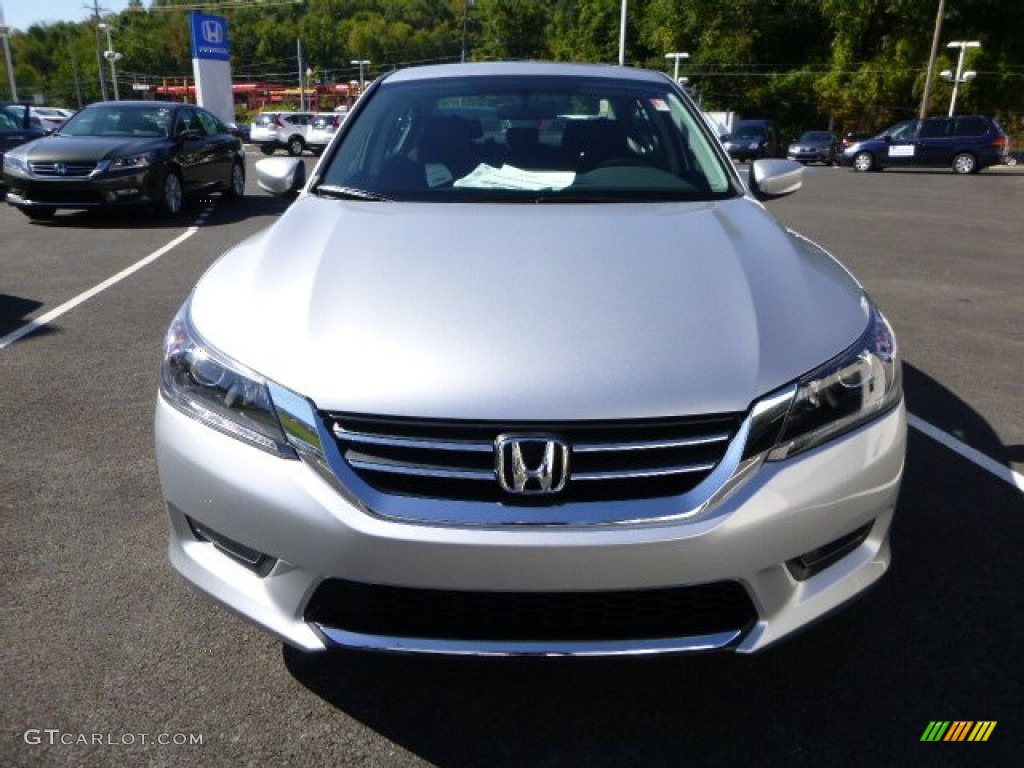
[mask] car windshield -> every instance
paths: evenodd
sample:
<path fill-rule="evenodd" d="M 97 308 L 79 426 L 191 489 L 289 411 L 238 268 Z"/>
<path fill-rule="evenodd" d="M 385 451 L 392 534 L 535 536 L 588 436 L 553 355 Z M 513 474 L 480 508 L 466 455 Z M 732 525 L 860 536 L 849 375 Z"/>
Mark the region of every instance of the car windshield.
<path fill-rule="evenodd" d="M 674 91 L 671 83 L 595 76 L 503 75 L 457 76 L 381 83 L 358 112 L 346 122 L 342 140 L 312 191 L 324 195 L 341 189 L 368 199 L 443 201 L 632 202 L 646 200 L 717 200 L 739 194 L 734 180 L 708 138 L 699 114 Z"/>
<path fill-rule="evenodd" d="M 818 142 L 827 143 L 834 140 L 834 136 L 828 132 L 810 131 L 802 134 L 799 140 L 801 142 L 813 143 Z"/>
<path fill-rule="evenodd" d="M 151 106 L 125 105 L 112 104 L 91 106 L 79 112 L 62 124 L 58 132 L 65 136 L 114 136 L 148 138 L 165 138 L 169 136 L 172 122 L 172 109 L 166 106 L 155 105 Z"/>
<path fill-rule="evenodd" d="M 736 138 L 763 138 L 766 133 L 765 127 L 756 125 L 739 125 L 733 135 Z"/>

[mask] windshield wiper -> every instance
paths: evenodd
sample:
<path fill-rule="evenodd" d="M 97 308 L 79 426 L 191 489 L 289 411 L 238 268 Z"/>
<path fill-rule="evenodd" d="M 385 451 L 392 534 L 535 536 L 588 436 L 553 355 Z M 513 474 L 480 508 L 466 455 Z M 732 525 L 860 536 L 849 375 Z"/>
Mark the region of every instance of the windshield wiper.
<path fill-rule="evenodd" d="M 357 188 L 337 185 L 319 185 L 312 192 L 316 195 L 335 199 L 391 202 L 392 199 L 374 192 Z"/>

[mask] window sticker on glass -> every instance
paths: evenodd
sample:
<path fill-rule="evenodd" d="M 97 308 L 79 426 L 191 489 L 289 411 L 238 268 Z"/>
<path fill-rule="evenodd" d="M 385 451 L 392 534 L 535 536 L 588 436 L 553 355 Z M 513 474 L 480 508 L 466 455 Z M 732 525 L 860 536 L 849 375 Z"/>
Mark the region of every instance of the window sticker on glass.
<path fill-rule="evenodd" d="M 668 104 L 664 100 L 655 98 L 650 100 L 651 106 L 657 111 L 661 111 L 665 112 L 670 111 Z"/>

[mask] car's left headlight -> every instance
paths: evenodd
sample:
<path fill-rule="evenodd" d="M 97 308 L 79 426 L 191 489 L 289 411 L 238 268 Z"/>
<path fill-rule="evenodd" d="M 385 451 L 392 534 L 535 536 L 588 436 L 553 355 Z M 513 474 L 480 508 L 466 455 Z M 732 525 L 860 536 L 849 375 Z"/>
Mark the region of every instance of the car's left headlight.
<path fill-rule="evenodd" d="M 881 415 L 900 403 L 902 396 L 901 366 L 896 340 L 889 323 L 877 309 L 870 305 L 868 327 L 859 340 L 842 354 L 800 379 L 781 434 L 767 460 L 781 460 L 829 441 Z"/>
<path fill-rule="evenodd" d="M 756 150 L 760 148 L 760 142 L 751 142 L 749 145 L 749 149 Z"/>
<path fill-rule="evenodd" d="M 295 451 L 289 443 L 274 406 L 267 380 L 204 343 L 192 327 L 189 318 L 190 301 L 186 301 L 169 328 L 165 339 L 160 389 L 167 402 L 187 415 L 215 429 L 276 455 L 287 458 L 297 458 Z"/>
<path fill-rule="evenodd" d="M 153 163 L 154 157 L 153 153 L 147 152 L 116 158 L 109 161 L 108 169 L 113 171 L 143 168 L 149 167 Z"/>

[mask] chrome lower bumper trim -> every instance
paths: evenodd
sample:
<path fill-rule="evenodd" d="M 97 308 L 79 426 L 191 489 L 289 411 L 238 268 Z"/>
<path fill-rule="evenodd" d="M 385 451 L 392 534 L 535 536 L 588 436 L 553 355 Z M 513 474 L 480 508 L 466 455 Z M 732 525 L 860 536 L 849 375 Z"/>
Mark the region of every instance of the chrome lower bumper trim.
<path fill-rule="evenodd" d="M 405 653 L 477 656 L 612 656 L 665 654 L 721 650 L 738 641 L 743 633 L 740 629 L 719 633 L 678 638 L 664 638 L 649 640 L 579 641 L 470 641 L 424 638 L 410 638 L 364 634 L 316 624 L 316 628 L 327 641 L 328 646 L 356 649 Z"/>

